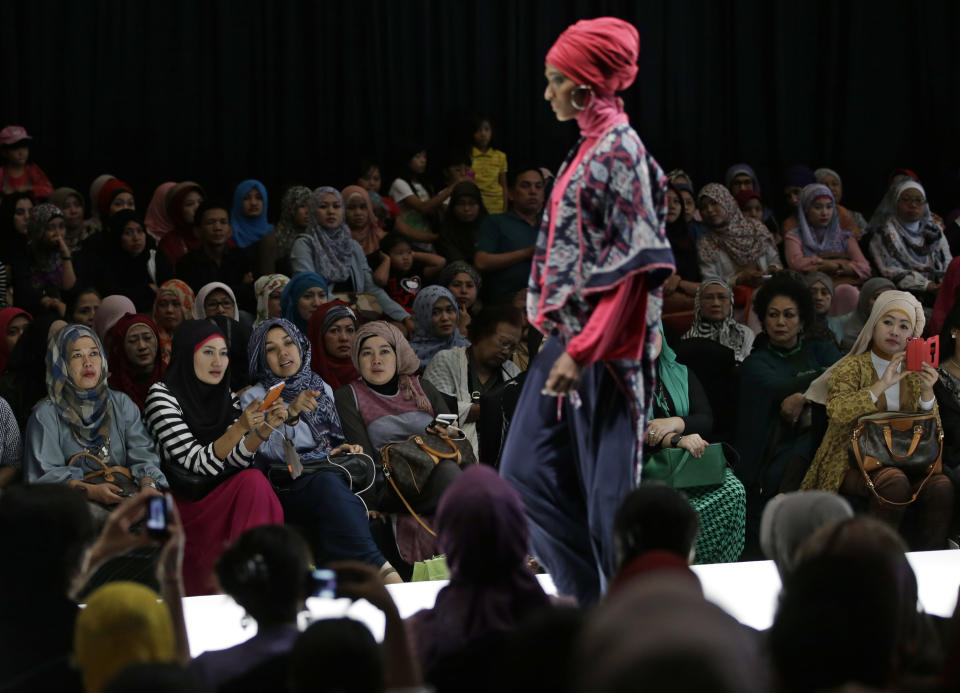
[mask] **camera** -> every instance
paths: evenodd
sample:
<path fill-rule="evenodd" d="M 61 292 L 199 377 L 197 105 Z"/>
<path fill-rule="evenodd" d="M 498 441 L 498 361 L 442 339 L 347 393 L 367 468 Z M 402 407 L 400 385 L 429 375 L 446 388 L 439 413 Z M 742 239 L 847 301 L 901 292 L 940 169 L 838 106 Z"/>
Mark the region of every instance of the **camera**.
<path fill-rule="evenodd" d="M 939 336 L 934 336 L 928 339 L 918 338 L 910 338 L 907 340 L 906 357 L 906 367 L 908 371 L 918 371 L 922 370 L 922 365 L 925 361 L 935 368 L 939 365 L 939 355 L 940 349 Z"/>
<path fill-rule="evenodd" d="M 169 537 L 168 525 L 170 514 L 167 496 L 151 497 L 148 502 L 147 514 L 145 524 L 148 536 L 157 539 L 165 539 Z"/>
<path fill-rule="evenodd" d="M 311 572 L 312 586 L 310 592 L 310 596 L 320 598 L 325 598 L 332 599 L 337 597 L 337 577 L 335 571 L 328 569 L 316 569 Z"/>

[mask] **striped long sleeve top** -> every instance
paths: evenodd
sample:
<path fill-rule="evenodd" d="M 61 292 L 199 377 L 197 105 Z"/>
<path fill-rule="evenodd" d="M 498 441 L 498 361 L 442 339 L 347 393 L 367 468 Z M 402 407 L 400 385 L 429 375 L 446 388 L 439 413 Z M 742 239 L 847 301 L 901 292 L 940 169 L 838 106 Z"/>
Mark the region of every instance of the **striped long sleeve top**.
<path fill-rule="evenodd" d="M 147 429 L 156 442 L 162 461 L 178 464 L 196 474 L 216 476 L 228 465 L 239 468 L 248 468 L 255 456 L 255 452 L 248 452 L 242 438 L 223 461 L 215 455 L 213 443 L 202 445 L 196 438 L 185 421 L 178 401 L 163 382 L 159 382 L 150 387 L 143 414 Z M 239 418 L 241 411 L 238 400 L 234 395 L 233 404 Z"/>

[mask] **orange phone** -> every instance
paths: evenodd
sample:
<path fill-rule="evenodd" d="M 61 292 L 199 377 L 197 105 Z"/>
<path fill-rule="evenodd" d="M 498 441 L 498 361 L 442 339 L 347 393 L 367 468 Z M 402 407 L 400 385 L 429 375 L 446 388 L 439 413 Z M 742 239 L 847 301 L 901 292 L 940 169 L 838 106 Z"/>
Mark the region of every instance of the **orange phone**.
<path fill-rule="evenodd" d="M 269 389 L 259 409 L 260 412 L 265 412 L 279 397 L 285 386 L 285 382 L 281 381 Z"/>

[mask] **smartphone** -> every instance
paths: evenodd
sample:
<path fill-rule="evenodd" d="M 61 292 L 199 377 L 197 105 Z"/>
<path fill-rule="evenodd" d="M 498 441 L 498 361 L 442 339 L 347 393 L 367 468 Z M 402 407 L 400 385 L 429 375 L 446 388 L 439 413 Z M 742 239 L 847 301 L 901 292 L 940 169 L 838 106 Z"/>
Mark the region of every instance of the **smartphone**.
<path fill-rule="evenodd" d="M 332 599 L 337 597 L 337 577 L 335 571 L 328 569 L 316 569 L 312 571 L 313 586 L 310 596 L 321 598 L 327 598 Z"/>
<path fill-rule="evenodd" d="M 285 382 L 281 381 L 269 389 L 259 409 L 260 412 L 264 412 L 279 398 L 281 393 L 285 386 Z"/>
<path fill-rule="evenodd" d="M 167 496 L 151 497 L 148 502 L 147 515 L 145 521 L 145 525 L 148 536 L 157 539 L 165 539 L 169 537 L 169 533 L 168 524 L 170 515 Z"/>
<path fill-rule="evenodd" d="M 434 423 L 443 426 L 455 426 L 458 420 L 457 415 L 453 414 L 437 414 L 435 417 Z"/>

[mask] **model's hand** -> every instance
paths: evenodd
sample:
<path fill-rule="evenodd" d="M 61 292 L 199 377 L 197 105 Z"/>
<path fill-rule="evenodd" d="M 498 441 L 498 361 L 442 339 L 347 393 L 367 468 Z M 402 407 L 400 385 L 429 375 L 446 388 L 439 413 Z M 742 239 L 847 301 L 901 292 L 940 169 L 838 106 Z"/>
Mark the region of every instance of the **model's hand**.
<path fill-rule="evenodd" d="M 565 352 L 554 362 L 541 394 L 557 397 L 564 396 L 570 392 L 576 390 L 580 381 L 581 368 L 569 354 Z"/>

